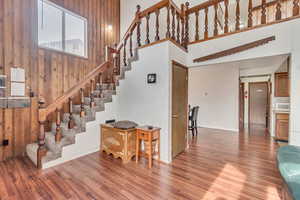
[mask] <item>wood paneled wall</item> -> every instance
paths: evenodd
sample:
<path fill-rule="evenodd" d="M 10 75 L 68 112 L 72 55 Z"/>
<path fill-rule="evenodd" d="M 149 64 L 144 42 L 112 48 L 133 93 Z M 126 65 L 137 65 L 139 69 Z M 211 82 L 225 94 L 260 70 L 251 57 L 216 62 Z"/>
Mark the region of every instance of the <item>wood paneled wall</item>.
<path fill-rule="evenodd" d="M 31 90 L 35 95 L 31 100 L 31 107 L 20 109 L 4 109 L 0 110 L 0 143 L 4 139 L 8 139 L 10 143 L 8 147 L 0 147 L 0 161 L 13 157 L 24 154 L 26 144 L 36 141 L 39 127 L 37 116 L 37 104 L 39 95 L 43 96 L 48 104 L 60 96 L 79 81 L 83 79 L 86 74 L 104 61 L 105 45 L 114 43 L 119 40 L 120 24 L 120 0 L 51 0 L 54 2 L 88 19 L 88 60 L 78 57 L 43 49 L 39 49 L 37 45 L 37 0 L 0 0 L 0 73 L 6 74 L 10 80 L 10 69 L 13 67 L 21 67 L 25 69 L 26 73 L 26 93 L 28 97 Z M 110 32 L 106 29 L 107 25 L 112 25 L 114 29 Z M 11 91 L 7 91 L 8 96 Z"/>

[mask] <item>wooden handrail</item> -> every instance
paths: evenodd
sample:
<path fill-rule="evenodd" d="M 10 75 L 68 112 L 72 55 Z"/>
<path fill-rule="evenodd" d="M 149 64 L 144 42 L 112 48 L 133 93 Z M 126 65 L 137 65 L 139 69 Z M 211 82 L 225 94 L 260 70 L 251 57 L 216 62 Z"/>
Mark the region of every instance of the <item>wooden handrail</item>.
<path fill-rule="evenodd" d="M 190 8 L 186 11 L 186 14 L 189 15 L 198 11 L 214 5 L 224 1 L 225 0 L 210 0 L 206 2 L 205 2 Z"/>
<path fill-rule="evenodd" d="M 119 51 L 123 46 L 123 41 L 129 37 L 130 33 L 130 32 L 134 30 L 136 26 L 138 21 L 138 17 L 136 16 L 131 24 L 124 35 L 122 39 L 121 39 L 119 44 L 118 44 L 116 49 Z"/>
<path fill-rule="evenodd" d="M 161 1 L 150 7 L 140 12 L 138 16 L 140 17 L 138 18 L 142 18 L 147 16 L 147 14 L 153 13 L 158 9 L 160 9 L 164 7 L 168 6 L 170 1 L 168 0 L 164 0 L 162 1 Z"/>
<path fill-rule="evenodd" d="M 151 14 L 156 12 L 156 11 L 168 6 L 173 7 L 175 10 L 178 15 L 179 13 L 179 15 L 181 19 L 185 17 L 185 13 L 180 9 L 177 7 L 175 3 L 171 0 L 163 0 L 146 9 L 142 11 L 136 13 L 136 15 L 129 27 L 125 33 L 123 37 L 120 41 L 120 42 L 117 46 L 117 50 L 119 51 L 123 48 L 124 44 L 124 41 L 129 38 L 131 32 L 133 32 L 137 25 L 137 24 L 142 18 L 147 17 L 148 14 Z"/>
<path fill-rule="evenodd" d="M 277 4 L 277 0 L 272 0 L 274 1 L 268 2 L 266 4 L 266 8 L 271 7 L 269 6 L 273 6 Z M 252 11 L 256 11 L 257 10 L 262 9 L 262 5 L 257 5 L 259 6 L 253 7 Z M 283 3 L 287 1 L 290 1 L 288 0 L 281 0 L 281 3 Z"/>
<path fill-rule="evenodd" d="M 245 0 L 239 0 L 232 1 L 231 7 L 236 11 L 229 16 L 229 4 L 228 0 L 210 0 L 193 7 L 186 10 L 186 18 L 189 18 L 189 15 L 193 14 L 196 18 L 195 22 L 195 37 L 194 41 L 189 41 L 189 44 L 193 44 L 217 38 L 231 34 L 256 28 L 261 27 L 261 25 L 269 25 L 274 23 L 278 23 L 282 21 L 290 20 L 295 18 L 300 17 L 300 9 L 299 0 L 274 0 L 268 2 L 267 0 L 260 0 L 261 5 L 253 7 L 253 0 L 246 0 L 246 4 L 241 4 L 241 2 Z M 286 11 L 282 8 L 284 4 L 291 6 L 287 8 L 290 9 L 288 13 L 292 13 L 292 16 L 288 16 Z M 200 11 L 205 15 L 200 21 L 205 22 L 199 26 L 199 15 Z M 221 13 L 219 11 L 218 5 L 224 5 L 225 12 Z M 219 20 L 219 16 L 224 19 L 224 25 L 223 29 L 222 26 L 218 27 L 217 24 L 223 24 Z M 273 9 L 272 6 L 274 6 L 274 12 L 270 13 L 268 9 Z M 213 27 L 209 26 L 209 23 L 213 20 Z M 204 30 L 204 34 L 200 35 L 200 30 Z M 248 9 L 248 14 L 241 11 Z M 208 19 L 212 16 L 214 16 L 214 19 Z M 210 7 L 215 9 L 209 9 Z M 246 16 L 246 18 L 243 22 L 243 20 Z M 291 4 L 287 2 L 290 1 Z"/>
<path fill-rule="evenodd" d="M 79 83 L 74 86 L 70 89 L 62 96 L 57 99 L 52 103 L 45 108 L 40 108 L 39 111 L 39 121 L 45 121 L 47 116 L 51 113 L 55 111 L 56 109 L 60 109 L 61 108 L 63 103 L 65 103 L 68 99 L 76 94 L 82 87 L 83 89 L 86 84 L 90 83 L 90 80 L 95 78 L 98 74 L 104 72 L 107 68 L 109 66 L 109 62 L 107 61 L 105 62 L 90 72 L 86 77 L 86 78 Z"/>

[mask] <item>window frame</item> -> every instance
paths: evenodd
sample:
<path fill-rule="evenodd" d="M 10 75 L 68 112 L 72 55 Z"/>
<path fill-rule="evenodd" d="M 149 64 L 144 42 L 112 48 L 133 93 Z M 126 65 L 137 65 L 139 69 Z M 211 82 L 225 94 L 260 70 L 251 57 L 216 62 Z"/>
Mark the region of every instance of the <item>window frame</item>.
<path fill-rule="evenodd" d="M 62 33 L 61 31 L 62 37 L 62 50 L 47 47 L 40 45 L 39 40 L 39 33 L 38 36 L 38 46 L 39 48 L 57 52 L 65 54 L 72 56 L 78 57 L 82 58 L 87 59 L 89 58 L 88 53 L 88 19 L 80 15 L 61 6 L 60 6 L 53 2 L 49 0 L 37 0 L 37 4 L 40 2 L 47 4 L 54 7 L 58 9 L 62 12 Z M 70 52 L 66 51 L 66 13 L 84 21 L 84 55 L 80 55 Z M 39 27 L 39 22 L 38 25 Z"/>

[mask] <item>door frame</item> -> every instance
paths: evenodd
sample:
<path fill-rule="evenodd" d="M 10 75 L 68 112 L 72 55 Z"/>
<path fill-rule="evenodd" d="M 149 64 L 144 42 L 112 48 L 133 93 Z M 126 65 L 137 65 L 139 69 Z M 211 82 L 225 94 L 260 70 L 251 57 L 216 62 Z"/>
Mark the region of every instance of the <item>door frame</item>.
<path fill-rule="evenodd" d="M 251 123 L 250 122 L 250 118 L 251 104 L 250 102 L 251 98 L 251 94 L 250 87 L 252 85 L 258 84 L 262 84 L 262 83 L 266 84 L 267 88 L 267 101 L 269 101 L 269 82 L 267 81 L 261 81 L 259 82 L 249 82 L 248 85 L 248 125 L 249 127 Z M 267 124 L 266 125 L 267 127 Z"/>
<path fill-rule="evenodd" d="M 171 102 L 171 107 L 170 105 L 171 111 L 171 136 L 170 141 L 171 139 L 171 157 L 173 160 L 173 129 L 172 131 L 173 123 L 173 117 L 172 119 L 173 111 L 172 107 L 173 103 L 173 85 L 174 69 L 174 65 L 181 67 L 186 70 L 187 74 L 186 81 L 187 86 L 186 95 L 186 100 L 187 104 L 186 106 L 187 110 L 186 117 L 186 125 L 187 129 L 186 131 L 186 135 L 185 139 L 186 139 L 185 143 L 186 143 L 185 149 L 189 148 L 188 147 L 188 139 L 189 121 L 189 113 L 188 104 L 189 106 L 188 98 L 189 78 L 189 71 L 188 67 L 184 65 L 177 61 L 173 60 L 171 62 L 171 68 L 172 66 L 171 73 L 171 88 L 170 86 L 171 92 L 171 96 L 170 94 Z"/>
<path fill-rule="evenodd" d="M 242 80 L 240 78 L 239 81 L 239 129 L 241 132 L 244 128 L 245 118 L 245 83 L 240 81 Z M 242 123 L 241 122 L 241 115 L 243 112 L 243 116 Z M 241 90 L 242 87 L 242 92 Z M 242 101 L 240 100 L 243 99 Z"/>

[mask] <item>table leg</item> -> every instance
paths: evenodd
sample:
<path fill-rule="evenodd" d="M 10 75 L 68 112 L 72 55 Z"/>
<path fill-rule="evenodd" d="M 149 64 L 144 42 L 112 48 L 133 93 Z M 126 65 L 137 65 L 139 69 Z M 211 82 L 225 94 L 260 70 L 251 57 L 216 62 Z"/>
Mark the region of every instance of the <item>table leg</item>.
<path fill-rule="evenodd" d="M 138 163 L 139 155 L 140 148 L 140 144 L 138 135 L 137 133 L 136 140 L 136 163 Z"/>
<path fill-rule="evenodd" d="M 157 138 L 158 148 L 158 161 L 160 161 L 160 134 L 158 134 L 158 140 Z"/>
<path fill-rule="evenodd" d="M 148 138 L 149 146 L 149 168 L 152 168 L 152 133 L 150 133 Z"/>

